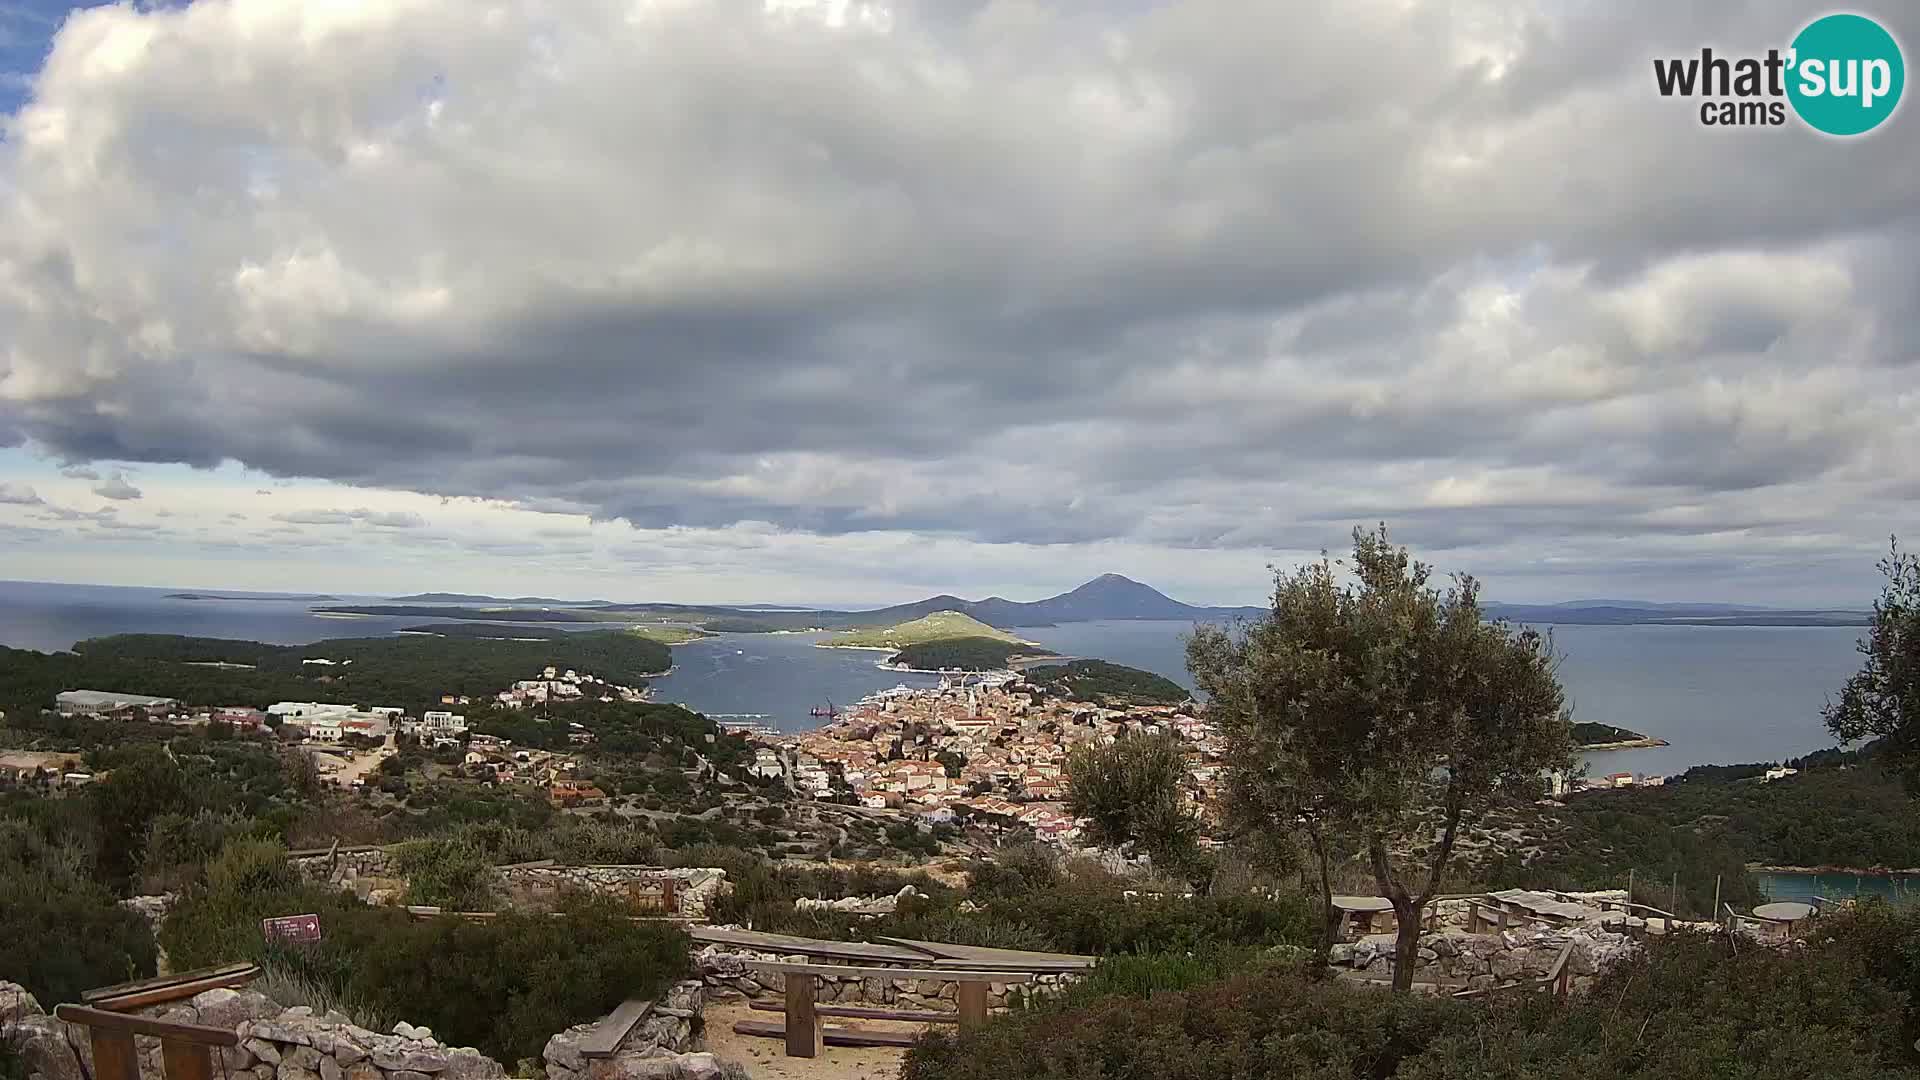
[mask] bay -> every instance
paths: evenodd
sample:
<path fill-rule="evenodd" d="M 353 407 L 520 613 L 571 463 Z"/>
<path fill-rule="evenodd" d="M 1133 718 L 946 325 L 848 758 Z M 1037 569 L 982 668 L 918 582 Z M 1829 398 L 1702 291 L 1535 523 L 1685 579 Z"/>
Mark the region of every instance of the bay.
<path fill-rule="evenodd" d="M 1668 747 L 1587 755 L 1590 771 L 1672 775 L 1692 765 L 1784 760 L 1832 745 L 1821 723 L 1820 708 L 1858 666 L 1854 645 L 1862 629 L 1838 627 L 1610 626 L 1554 626 L 1555 645 L 1565 658 L 1559 673 L 1578 720 L 1611 724 L 1668 740 Z M 185 590 L 0 582 L 0 645 L 45 650 L 66 648 L 81 638 L 128 632 L 184 634 L 298 644 L 325 638 L 385 635 L 422 620 L 396 617 L 330 618 L 311 613 L 314 602 L 297 598 L 183 600 L 166 595 Z M 929 686 L 938 678 L 882 670 L 877 652 L 814 648 L 822 634 L 725 634 L 674 648 L 675 671 L 654 681 L 656 700 L 679 702 L 710 715 L 755 719 L 784 730 L 802 730 L 820 722 L 808 714 L 815 706 L 841 705 L 894 685 Z M 1098 658 L 1152 671 L 1190 687 L 1183 647 L 1191 622 L 1099 621 L 1020 629 L 1019 634 L 1065 655 Z"/>

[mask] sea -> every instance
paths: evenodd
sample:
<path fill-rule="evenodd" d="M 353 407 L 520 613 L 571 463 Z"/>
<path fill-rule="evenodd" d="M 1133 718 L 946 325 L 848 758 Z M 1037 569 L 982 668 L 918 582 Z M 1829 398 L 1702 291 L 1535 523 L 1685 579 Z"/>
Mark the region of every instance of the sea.
<path fill-rule="evenodd" d="M 1859 665 L 1854 643 L 1864 631 L 1853 627 L 1569 626 L 1551 628 L 1563 660 L 1559 673 L 1577 720 L 1602 722 L 1668 740 L 1665 747 L 1591 754 L 1585 759 L 1591 771 L 1667 775 L 1694 765 L 1784 760 L 1833 745 L 1820 720 L 1821 706 Z M 165 633 L 300 644 L 328 638 L 386 635 L 428 620 L 400 617 L 340 617 L 315 614 L 314 606 L 379 599 L 341 594 L 330 600 L 254 595 L 247 598 L 182 599 L 169 594 L 209 591 L 0 581 L 0 645 L 45 651 L 69 648 L 76 640 L 118 633 Z M 812 714 L 897 685 L 932 686 L 938 677 L 883 670 L 879 652 L 817 648 L 818 634 L 723 634 L 674 647 L 674 672 L 654 680 L 655 700 L 677 702 L 716 718 L 749 720 L 787 731 L 802 730 L 822 722 Z M 1097 621 L 1020 629 L 1019 634 L 1066 656 L 1097 658 L 1152 671 L 1191 687 L 1183 653 L 1191 622 Z M 609 624 L 546 624 L 593 630 Z"/>

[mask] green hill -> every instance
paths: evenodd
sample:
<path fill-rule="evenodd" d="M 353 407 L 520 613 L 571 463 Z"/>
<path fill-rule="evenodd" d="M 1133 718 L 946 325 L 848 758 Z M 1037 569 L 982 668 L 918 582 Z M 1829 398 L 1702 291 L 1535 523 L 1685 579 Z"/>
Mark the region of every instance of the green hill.
<path fill-rule="evenodd" d="M 939 611 L 914 620 L 883 628 L 853 630 L 837 634 L 821 643 L 826 646 L 899 649 L 908 646 L 964 638 L 990 639 L 1013 644 L 1027 644 L 1015 635 L 993 627 L 955 611 Z"/>
<path fill-rule="evenodd" d="M 1101 703 L 1109 706 L 1175 704 L 1187 701 L 1192 695 L 1185 687 L 1154 673 L 1098 660 L 1076 660 L 1066 664 L 1034 667 L 1023 673 L 1028 682 L 1070 699 Z"/>
<path fill-rule="evenodd" d="M 1021 643 L 982 637 L 966 637 L 927 642 L 906 646 L 891 657 L 890 662 L 923 671 L 943 670 L 984 671 L 1008 668 L 1010 658 L 1017 656 L 1050 656 L 1049 651 Z"/>

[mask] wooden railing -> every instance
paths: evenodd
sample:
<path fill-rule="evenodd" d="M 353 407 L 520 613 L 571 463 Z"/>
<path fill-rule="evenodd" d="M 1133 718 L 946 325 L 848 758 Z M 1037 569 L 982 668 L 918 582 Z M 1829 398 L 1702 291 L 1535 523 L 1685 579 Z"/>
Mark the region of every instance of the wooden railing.
<path fill-rule="evenodd" d="M 139 1061 L 134 1041 L 135 1034 L 152 1036 L 160 1039 L 165 1080 L 213 1080 L 210 1048 L 235 1046 L 240 1039 L 233 1030 L 170 1022 L 79 1005 L 61 1004 L 54 1012 L 57 1019 L 88 1029 L 93 1059 L 93 1080 L 140 1080 Z"/>
<path fill-rule="evenodd" d="M 1563 948 L 1546 974 L 1539 978 L 1500 985 L 1456 992 L 1452 996 L 1456 998 L 1473 998 L 1508 992 L 1545 991 L 1564 999 L 1569 996 L 1571 985 L 1570 959 L 1575 946 L 1570 940 Z"/>

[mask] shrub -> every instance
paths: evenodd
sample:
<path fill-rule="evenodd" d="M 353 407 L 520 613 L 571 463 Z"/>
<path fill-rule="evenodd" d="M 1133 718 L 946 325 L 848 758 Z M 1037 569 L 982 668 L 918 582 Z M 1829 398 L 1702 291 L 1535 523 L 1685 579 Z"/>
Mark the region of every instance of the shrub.
<path fill-rule="evenodd" d="M 87 876 L 85 855 L 75 846 L 57 844 L 27 822 L 0 819 L 0 979 L 21 983 L 49 1009 L 62 1002 L 77 1002 L 83 990 L 153 975 L 157 949 L 145 920 L 116 904 L 110 892 Z"/>
<path fill-rule="evenodd" d="M 1106 969 L 1058 1001 L 1041 1002 L 969 1034 L 930 1033 L 908 1054 L 902 1080 L 962 1080 L 1279 1077 L 1313 1080 L 1543 1080 L 1573 1076 L 1589 1080 L 1804 1080 L 1920 1080 L 1920 1060 L 1912 1047 L 1912 992 L 1920 955 L 1920 914 L 1872 907 L 1832 921 L 1803 949 L 1731 948 L 1725 938 L 1683 934 L 1651 941 L 1643 952 L 1610 968 L 1587 993 L 1568 1003 L 1540 994 L 1470 1003 L 1391 994 L 1312 979 L 1294 970 L 1268 970 L 1193 989 L 1165 989 L 1204 976 L 1211 957 L 1110 959 Z"/>
<path fill-rule="evenodd" d="M 493 908 L 496 877 L 493 862 L 484 849 L 468 839 L 416 841 L 399 847 L 394 854 L 395 870 L 408 881 L 407 903 L 436 906 L 459 911 L 487 911 Z"/>
<path fill-rule="evenodd" d="M 1015 1077 L 1101 1078 L 1122 1077 L 1163 1080 L 1215 1080 L 1219 1078 L 1286 1077 L 1290 1080 L 1337 1080 L 1390 1076 L 1401 1059 L 1425 1046 L 1436 1034 L 1458 1024 L 1471 1007 L 1454 1001 L 1348 989 L 1295 975 L 1267 974 L 1235 978 L 1206 988 L 1136 998 L 1109 997 L 1081 1007 L 1041 1007 L 1017 1013 L 970 1034 L 929 1033 L 907 1054 L 901 1080 L 1010 1080 Z"/>
<path fill-rule="evenodd" d="M 428 1025 L 449 1044 L 479 1046 L 505 1062 L 538 1056 L 548 1036 L 569 1026 L 599 1017 L 629 997 L 652 998 L 689 970 L 685 933 L 665 923 L 633 923 L 615 903 L 574 898 L 563 904 L 563 917 L 509 912 L 487 923 L 448 918 L 378 928 L 363 940 L 344 940 L 337 947 L 353 957 L 351 977 L 344 983 L 355 996 L 395 1015 Z"/>
<path fill-rule="evenodd" d="M 161 939 L 175 968 L 253 959 L 309 1001 L 331 1001 L 354 1017 L 405 1019 L 430 1026 L 452 1045 L 474 1045 L 505 1062 L 537 1055 L 548 1036 L 568 1026 L 597 1018 L 628 997 L 651 997 L 688 969 L 685 933 L 663 923 L 633 923 L 613 901 L 571 897 L 561 903 L 561 917 L 509 912 L 484 923 L 444 917 L 419 923 L 399 909 L 370 907 L 341 892 L 296 882 L 285 869 L 284 855 L 249 840 L 229 842 L 203 883 L 185 895 L 162 926 Z M 310 946 L 267 943 L 260 934 L 260 918 L 309 912 L 319 915 L 323 940 Z"/>

